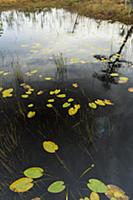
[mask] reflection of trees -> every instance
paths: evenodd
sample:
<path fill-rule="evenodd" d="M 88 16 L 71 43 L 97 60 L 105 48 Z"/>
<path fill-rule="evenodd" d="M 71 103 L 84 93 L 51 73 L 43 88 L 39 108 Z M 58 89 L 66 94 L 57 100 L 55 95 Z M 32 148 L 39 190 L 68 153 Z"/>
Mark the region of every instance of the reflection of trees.
<path fill-rule="evenodd" d="M 0 38 L 3 33 L 3 24 L 1 20 L 1 16 L 0 19 Z"/>
<path fill-rule="evenodd" d="M 131 26 L 127 33 L 123 42 L 119 49 L 116 53 L 111 55 L 107 58 L 105 57 L 107 56 L 95 55 L 94 56 L 95 58 L 102 61 L 106 61 L 107 62 L 106 69 L 101 71 L 103 72 L 101 73 L 95 73 L 94 76 L 95 77 L 99 80 L 102 81 L 104 86 L 108 88 L 110 88 L 110 84 L 112 83 L 117 84 L 116 78 L 111 76 L 112 73 L 117 73 L 117 71 L 121 66 L 124 62 L 125 63 L 129 66 L 133 64 L 133 63 L 125 60 L 121 60 L 121 54 L 130 36 L 132 35 L 133 31 L 133 26 Z"/>
<path fill-rule="evenodd" d="M 17 27 L 21 26 L 21 23 L 25 22 L 25 20 L 26 18 L 31 21 L 32 21 L 33 24 L 38 23 L 38 15 L 41 14 L 41 25 L 42 25 L 44 17 L 46 13 L 51 11 L 51 9 L 43 9 L 45 8 L 41 9 L 31 10 L 20 12 L 22 11 L 15 11 L 3 12 L 2 15 L 2 20 L 6 22 L 8 26 L 8 27 L 13 28 L 14 25 L 18 26 Z"/>

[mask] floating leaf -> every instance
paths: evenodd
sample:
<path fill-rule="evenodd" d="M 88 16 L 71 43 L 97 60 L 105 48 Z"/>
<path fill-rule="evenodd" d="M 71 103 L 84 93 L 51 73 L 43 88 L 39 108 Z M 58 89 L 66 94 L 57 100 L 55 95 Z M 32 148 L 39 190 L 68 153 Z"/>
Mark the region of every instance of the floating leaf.
<path fill-rule="evenodd" d="M 4 73 L 4 71 L 0 71 L 0 75 Z"/>
<path fill-rule="evenodd" d="M 70 106 L 71 104 L 67 102 L 66 102 L 61 106 L 64 108 L 66 108 Z"/>
<path fill-rule="evenodd" d="M 61 90 L 59 89 L 55 89 L 54 91 L 50 91 L 50 95 L 54 95 L 55 93 L 55 95 L 59 94 Z"/>
<path fill-rule="evenodd" d="M 26 84 L 24 84 L 23 87 L 25 89 L 31 90 L 31 86 Z"/>
<path fill-rule="evenodd" d="M 104 102 L 106 105 L 114 105 L 113 101 L 112 103 L 111 100 L 109 100 L 105 99 Z"/>
<path fill-rule="evenodd" d="M 55 102 L 55 99 L 48 99 L 48 102 L 51 103 Z"/>
<path fill-rule="evenodd" d="M 50 91 L 50 95 L 54 95 L 55 93 L 55 91 Z"/>
<path fill-rule="evenodd" d="M 33 179 L 25 177 L 21 178 L 12 183 L 9 188 L 14 192 L 21 193 L 26 192 L 32 188 L 34 184 L 33 183 Z"/>
<path fill-rule="evenodd" d="M 101 193 L 106 193 L 107 191 L 107 187 L 104 183 L 97 179 L 90 179 L 88 184 L 87 185 L 90 190 L 94 192 Z"/>
<path fill-rule="evenodd" d="M 77 108 L 72 107 L 68 110 L 68 114 L 71 116 L 72 116 L 76 114 L 77 114 L 78 110 Z"/>
<path fill-rule="evenodd" d="M 97 108 L 97 106 L 94 102 L 90 102 L 89 105 L 90 108 L 95 109 Z"/>
<path fill-rule="evenodd" d="M 133 90 L 133 87 L 129 87 L 131 88 L 128 88 L 128 92 L 131 92 L 132 94 Z"/>
<path fill-rule="evenodd" d="M 83 197 L 85 198 L 81 198 L 78 200 L 91 200 L 87 197 Z"/>
<path fill-rule="evenodd" d="M 78 88 L 78 83 L 73 83 L 72 85 L 74 88 Z"/>
<path fill-rule="evenodd" d="M 45 92 L 41 90 L 37 92 L 37 95 L 41 95 Z"/>
<path fill-rule="evenodd" d="M 31 95 L 32 93 L 33 92 L 29 90 L 25 92 L 26 94 Z"/>
<path fill-rule="evenodd" d="M 26 85 L 26 83 L 21 83 L 20 86 L 22 87 Z"/>
<path fill-rule="evenodd" d="M 2 91 L 2 97 L 4 98 L 8 97 L 12 97 L 13 96 L 12 91 L 13 93 L 13 88 L 9 88 Z"/>
<path fill-rule="evenodd" d="M 27 94 L 23 94 L 22 93 L 21 98 L 29 98 L 29 95 Z"/>
<path fill-rule="evenodd" d="M 52 78 L 50 77 L 45 77 L 45 80 L 52 80 Z"/>
<path fill-rule="evenodd" d="M 73 98 L 69 98 L 68 101 L 70 103 L 74 101 L 74 99 Z"/>
<path fill-rule="evenodd" d="M 101 106 L 105 106 L 106 105 L 104 101 L 99 99 L 98 99 L 94 102 L 98 105 Z"/>
<path fill-rule="evenodd" d="M 29 91 L 33 92 L 35 90 L 32 88 L 30 88 Z"/>
<path fill-rule="evenodd" d="M 129 200 L 129 198 L 122 189 L 117 186 L 113 185 L 107 185 L 107 192 L 105 193 L 106 195 L 109 199 L 114 198 L 118 200 Z"/>
<path fill-rule="evenodd" d="M 126 83 L 128 82 L 128 77 L 119 77 L 118 83 L 123 83 L 121 84 Z"/>
<path fill-rule="evenodd" d="M 53 105 L 49 103 L 50 104 L 45 105 L 49 108 L 52 108 L 53 106 Z"/>
<path fill-rule="evenodd" d="M 56 96 L 58 94 L 62 91 L 60 89 L 56 89 L 54 92 Z"/>
<path fill-rule="evenodd" d="M 63 181 L 57 181 L 53 183 L 48 187 L 48 192 L 53 193 L 59 193 L 63 191 L 66 187 L 67 186 L 65 186 Z"/>
<path fill-rule="evenodd" d="M 43 145 L 44 150 L 50 153 L 55 153 L 59 148 L 57 144 L 51 141 L 45 141 L 44 140 Z"/>
<path fill-rule="evenodd" d="M 4 75 L 2 76 L 5 76 L 9 74 L 10 74 L 10 72 L 6 72 L 2 74 Z"/>
<path fill-rule="evenodd" d="M 95 192 L 91 192 L 90 196 L 90 200 L 100 200 L 100 196 Z"/>
<path fill-rule="evenodd" d="M 26 169 L 24 172 L 24 174 L 26 177 L 34 179 L 42 177 L 44 174 L 44 170 L 42 168 L 38 167 L 33 167 Z"/>
<path fill-rule="evenodd" d="M 75 104 L 74 107 L 75 109 L 79 110 L 81 106 L 79 105 L 81 104 Z"/>
<path fill-rule="evenodd" d="M 66 96 L 66 94 L 58 94 L 57 97 L 60 98 L 65 98 Z"/>
<path fill-rule="evenodd" d="M 34 104 L 29 104 L 28 106 L 29 108 L 34 107 Z"/>
<path fill-rule="evenodd" d="M 110 76 L 114 77 L 118 77 L 120 75 L 117 73 L 111 73 Z"/>
<path fill-rule="evenodd" d="M 33 70 L 29 73 L 34 74 L 38 72 L 38 70 Z"/>
<path fill-rule="evenodd" d="M 27 115 L 28 118 L 33 118 L 36 114 L 36 112 L 34 111 L 29 111 Z"/>

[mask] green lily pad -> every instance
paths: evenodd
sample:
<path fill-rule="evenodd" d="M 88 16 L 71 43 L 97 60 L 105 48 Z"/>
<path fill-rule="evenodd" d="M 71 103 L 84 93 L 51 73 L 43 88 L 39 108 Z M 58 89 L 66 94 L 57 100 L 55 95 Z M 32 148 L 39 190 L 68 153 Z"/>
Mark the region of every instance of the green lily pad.
<path fill-rule="evenodd" d="M 61 106 L 64 108 L 66 108 L 70 106 L 71 104 L 67 102 L 66 102 Z"/>
<path fill-rule="evenodd" d="M 88 184 L 87 185 L 87 186 L 91 191 L 99 193 L 106 193 L 107 191 L 107 186 L 101 181 L 97 179 L 90 179 Z"/>
<path fill-rule="evenodd" d="M 67 186 L 65 186 L 63 181 L 57 181 L 53 183 L 48 187 L 48 192 L 53 193 L 59 193 L 63 191 L 66 187 Z"/>
<path fill-rule="evenodd" d="M 73 98 L 69 98 L 68 101 L 70 103 L 74 101 L 74 99 Z"/>
<path fill-rule="evenodd" d="M 42 168 L 36 167 L 33 167 L 29 168 L 24 171 L 24 175 L 27 177 L 35 179 L 38 178 L 42 177 L 44 174 L 44 170 Z"/>

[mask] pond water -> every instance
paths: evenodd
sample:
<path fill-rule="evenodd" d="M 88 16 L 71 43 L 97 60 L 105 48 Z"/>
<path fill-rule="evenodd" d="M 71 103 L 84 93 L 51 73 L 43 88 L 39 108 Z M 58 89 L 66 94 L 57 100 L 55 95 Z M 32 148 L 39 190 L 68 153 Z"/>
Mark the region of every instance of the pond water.
<path fill-rule="evenodd" d="M 118 22 L 101 21 L 79 16 L 68 12 L 62 9 L 42 9 L 34 12 L 10 11 L 1 12 L 0 17 L 0 95 L 0 131 L 0 159 L 1 163 L 0 170 L 1 190 L 0 195 L 0 199 L 13 200 L 25 199 L 30 200 L 36 197 L 47 200 L 66 199 L 68 190 L 68 199 L 79 199 L 82 197 L 89 196 L 90 191 L 87 187 L 88 180 L 92 178 L 98 179 L 102 181 L 106 184 L 111 184 L 116 185 L 123 189 L 131 199 L 133 195 L 132 185 L 133 179 L 133 135 L 132 131 L 133 113 L 132 105 L 133 99 L 133 30 L 132 26 L 127 26 Z M 14 181 L 24 176 L 23 171 L 30 167 L 40 167 L 45 169 L 45 176 L 35 181 L 34 187 L 30 190 L 24 193 L 15 193 L 9 189 L 10 184 Z M 64 181 L 66 186 L 65 190 L 57 194 L 52 194 L 46 190 L 50 184 L 59 180 Z M 52 141 L 59 145 L 59 150 L 52 154 L 43 149 L 43 141 Z M 98 99 L 102 100 L 107 99 L 114 105 L 99 106 L 95 109 L 91 108 L 88 104 Z M 80 104 L 80 107 L 74 115 L 70 117 L 69 109 L 75 105 Z M 33 118 L 27 118 L 27 114 L 30 110 L 37 113 Z M 50 92 L 57 89 L 61 90 L 60 94 L 66 94 L 62 97 Z M 63 108 L 62 105 L 72 97 L 69 107 Z M 101 199 L 108 199 L 102 193 Z M 4 97 L 4 91 L 10 87 L 10 92 L 6 91 Z M 49 99 L 56 102 L 51 103 Z M 34 104 L 30 108 L 29 104 Z M 117 200 L 126 200 L 118 198 Z"/>

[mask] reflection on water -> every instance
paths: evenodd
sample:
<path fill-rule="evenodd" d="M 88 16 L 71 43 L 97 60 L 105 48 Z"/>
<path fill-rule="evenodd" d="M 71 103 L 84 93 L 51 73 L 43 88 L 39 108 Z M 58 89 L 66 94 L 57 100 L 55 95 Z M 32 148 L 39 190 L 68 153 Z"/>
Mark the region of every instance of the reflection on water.
<path fill-rule="evenodd" d="M 12 11 L 6 12 L 1 13 L 1 18 L 3 25 L 4 29 L 4 33 L 0 41 L 1 45 L 1 51 L 8 57 L 12 55 L 12 57 L 20 57 L 23 61 L 27 60 L 26 64 L 30 63 L 34 65 L 37 60 L 37 66 L 39 59 L 41 63 L 49 62 L 48 60 L 51 55 L 55 55 L 60 52 L 70 59 L 77 56 L 81 60 L 90 61 L 94 61 L 93 56 L 95 54 L 105 55 L 109 56 L 118 50 L 120 45 L 123 40 L 126 33 L 128 29 L 128 27 L 124 25 L 117 22 L 113 24 L 103 21 L 97 21 L 90 19 L 78 16 L 77 23 L 74 33 L 72 33 L 77 15 L 68 13 L 63 10 L 57 10 L 53 9 L 49 11 L 45 10 L 41 12 L 33 13 L 28 14 L 16 11 Z M 123 59 L 132 61 L 133 44 L 132 36 L 128 41 L 123 52 Z"/>
<path fill-rule="evenodd" d="M 127 26 L 118 22 L 114 23 L 90 19 L 85 17 L 81 17 L 76 14 L 72 14 L 61 9 L 43 9 L 33 13 L 14 11 L 1 12 L 0 45 L 0 88 L 14 88 L 13 97 L 6 93 L 10 98 L 3 98 L 2 95 L 0 100 L 1 110 L 0 121 L 1 119 L 1 139 L 0 158 L 1 164 L 0 168 L 3 173 L 0 173 L 1 180 L 3 181 L 0 199 L 13 200 L 25 199 L 29 200 L 39 195 L 43 199 L 51 200 L 64 199 L 65 192 L 55 195 L 48 194 L 46 188 L 53 180 L 64 180 L 69 187 L 69 199 L 78 199 L 82 196 L 89 195 L 86 185 L 89 178 L 98 178 L 108 183 L 116 184 L 124 189 L 131 198 L 133 196 L 132 185 L 133 176 L 132 169 L 133 164 L 132 149 L 133 136 L 132 135 L 132 120 L 133 112 L 131 108 L 133 99 L 132 93 L 128 93 L 128 88 L 133 86 L 133 81 L 132 77 L 133 73 L 133 39 L 132 26 Z M 32 166 L 39 166 L 46 169 L 46 178 L 38 181 L 35 188 L 28 193 L 19 195 L 15 194 L 9 190 L 9 184 L 23 175 L 23 170 Z M 54 141 L 59 145 L 60 149 L 56 156 L 44 154 L 42 147 L 42 143 L 45 139 Z M 95 110 L 89 109 L 88 103 L 97 99 L 110 99 L 114 104 L 113 106 L 99 107 Z M 67 108 L 62 108 L 68 99 L 72 98 L 71 106 L 80 104 L 81 108 L 77 115 L 70 117 L 67 112 Z M 34 108 L 37 114 L 34 119 L 27 119 L 26 115 L 29 110 L 28 104 L 34 104 L 32 111 Z M 62 94 L 66 95 L 67 99 L 60 98 L 58 95 L 52 96 L 50 93 L 58 92 L 57 88 L 61 90 Z M 82 177 L 84 171 L 90 167 L 94 162 L 95 167 L 88 172 Z M 50 101 L 54 101 L 54 109 L 49 107 Z M 29 98 L 21 98 L 25 93 L 29 95 Z M 127 84 L 119 84 L 122 80 Z M 24 82 L 28 83 L 25 87 Z M 127 83 L 127 76 L 129 80 Z"/>

